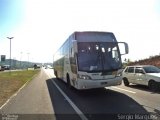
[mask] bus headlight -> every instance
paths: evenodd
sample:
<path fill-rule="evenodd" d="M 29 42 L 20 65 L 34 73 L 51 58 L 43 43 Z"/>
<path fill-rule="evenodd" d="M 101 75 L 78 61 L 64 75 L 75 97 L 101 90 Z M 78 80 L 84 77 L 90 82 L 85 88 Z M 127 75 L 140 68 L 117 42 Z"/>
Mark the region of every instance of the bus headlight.
<path fill-rule="evenodd" d="M 122 73 L 119 73 L 115 75 L 118 77 L 122 76 Z"/>
<path fill-rule="evenodd" d="M 87 75 L 82 75 L 78 74 L 78 78 L 87 80 L 91 79 L 91 77 Z"/>

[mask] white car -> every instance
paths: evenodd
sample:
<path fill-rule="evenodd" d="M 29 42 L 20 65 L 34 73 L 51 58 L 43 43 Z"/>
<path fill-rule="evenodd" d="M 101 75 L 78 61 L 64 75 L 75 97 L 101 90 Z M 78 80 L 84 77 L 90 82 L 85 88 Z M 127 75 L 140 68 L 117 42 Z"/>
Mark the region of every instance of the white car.
<path fill-rule="evenodd" d="M 4 70 L 2 66 L 0 66 L 0 71 L 3 71 Z"/>
<path fill-rule="evenodd" d="M 160 69 L 154 66 L 150 65 L 141 65 L 139 66 L 127 66 L 122 73 L 124 85 L 127 86 L 129 86 L 130 83 L 137 84 L 145 85 L 149 87 L 151 90 L 156 91 L 159 89 L 160 89 Z"/>

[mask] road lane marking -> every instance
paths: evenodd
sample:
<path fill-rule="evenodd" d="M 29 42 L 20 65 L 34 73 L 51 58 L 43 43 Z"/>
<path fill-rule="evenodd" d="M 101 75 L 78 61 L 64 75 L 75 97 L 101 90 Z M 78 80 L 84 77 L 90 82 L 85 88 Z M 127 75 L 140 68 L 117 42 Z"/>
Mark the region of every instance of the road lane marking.
<path fill-rule="evenodd" d="M 72 107 L 76 112 L 82 120 L 89 120 L 87 118 L 79 108 L 73 103 L 71 99 L 69 99 L 69 98 L 62 90 L 53 80 L 54 79 L 51 80 L 52 82 L 60 92 L 63 96 L 64 98 L 65 96 L 65 98 Z M 48 72 L 46 72 L 49 78 L 52 78 L 52 75 L 47 73 Z"/>
<path fill-rule="evenodd" d="M 18 93 L 27 85 L 29 81 L 28 81 L 20 88 L 19 89 L 19 90 L 10 97 L 1 107 L 0 105 L 0 110 L 6 105 L 8 104 L 10 100 L 14 98 L 16 96 L 17 96 Z"/>
<path fill-rule="evenodd" d="M 71 100 L 70 98 L 69 100 L 69 98 L 60 88 L 52 79 L 52 82 L 61 93 L 69 103 L 73 108 L 82 120 L 88 120 L 84 114 L 82 112 Z"/>
<path fill-rule="evenodd" d="M 113 86 L 111 88 L 117 89 L 123 91 L 124 91 L 135 94 L 136 92 L 125 89 Z M 107 87 L 106 86 L 106 88 L 107 88 Z"/>
<path fill-rule="evenodd" d="M 89 120 L 87 118 L 79 108 L 73 103 L 71 99 L 69 99 L 69 98 L 61 89 L 53 80 L 54 79 L 51 80 L 52 82 L 55 86 L 65 98 L 76 112 L 82 120 Z M 50 74 L 47 73 L 48 77 L 51 78 L 52 78 Z"/>
<path fill-rule="evenodd" d="M 9 102 L 11 98 L 7 100 L 0 108 L 0 110 Z"/>
<path fill-rule="evenodd" d="M 19 88 L 17 92 L 12 95 L 1 107 L 0 105 L 0 110 L 6 105 L 10 102 L 10 100 L 17 96 L 18 93 L 31 81 L 28 80 L 23 86 Z M 33 77 L 34 79 L 36 75 L 37 75 L 39 74 L 35 74 L 32 78 L 33 81 Z"/>

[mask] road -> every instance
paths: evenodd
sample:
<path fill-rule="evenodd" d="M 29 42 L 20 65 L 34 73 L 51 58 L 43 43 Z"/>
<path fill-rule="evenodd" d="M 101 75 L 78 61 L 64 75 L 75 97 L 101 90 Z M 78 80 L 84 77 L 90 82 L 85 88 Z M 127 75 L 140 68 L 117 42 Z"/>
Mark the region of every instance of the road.
<path fill-rule="evenodd" d="M 49 120 L 47 119 L 66 120 L 98 120 L 114 119 L 125 120 L 131 120 L 135 119 L 140 120 L 140 119 L 145 120 L 151 118 L 155 120 L 160 120 L 160 117 L 158 117 L 158 113 L 160 116 L 160 93 L 156 93 L 149 91 L 147 87 L 142 86 L 138 85 L 132 85 L 129 87 L 124 86 L 123 84 L 119 86 L 88 90 L 83 91 L 79 91 L 75 89 L 69 89 L 67 85 L 63 82 L 61 80 L 57 80 L 54 75 L 52 69 L 42 69 L 37 78 L 36 78 L 27 85 L 19 92 L 15 95 L 2 107 L 1 106 L 0 112 L 4 115 L 0 116 L 3 118 L 10 114 L 18 115 L 15 117 L 21 118 L 28 120 L 30 118 L 35 120 L 44 119 Z M 8 116 L 10 117 L 14 117 L 16 116 Z M 151 114 L 149 117 L 149 112 Z"/>

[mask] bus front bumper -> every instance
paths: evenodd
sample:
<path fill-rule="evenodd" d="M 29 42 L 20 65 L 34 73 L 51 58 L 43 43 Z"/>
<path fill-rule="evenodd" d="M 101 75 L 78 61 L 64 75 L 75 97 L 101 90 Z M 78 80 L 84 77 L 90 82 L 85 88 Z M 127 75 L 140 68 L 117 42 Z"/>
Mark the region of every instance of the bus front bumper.
<path fill-rule="evenodd" d="M 76 86 L 77 89 L 88 89 L 97 88 L 101 88 L 105 87 L 112 86 L 120 85 L 122 82 L 122 77 L 116 77 L 113 79 L 109 79 L 105 80 L 107 79 L 103 80 L 104 79 L 100 80 L 102 79 L 94 80 L 89 80 L 79 79 L 75 82 L 77 82 L 75 86 Z"/>

